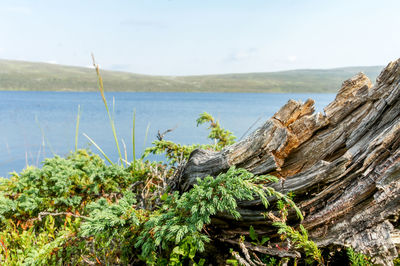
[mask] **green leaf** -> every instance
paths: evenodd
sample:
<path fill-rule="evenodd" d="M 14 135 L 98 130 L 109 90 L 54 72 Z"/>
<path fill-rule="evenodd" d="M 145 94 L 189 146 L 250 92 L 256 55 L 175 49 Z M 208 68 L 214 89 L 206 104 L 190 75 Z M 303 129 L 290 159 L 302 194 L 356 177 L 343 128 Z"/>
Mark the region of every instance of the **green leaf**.
<path fill-rule="evenodd" d="M 266 243 L 266 242 L 270 240 L 270 238 L 268 237 L 263 237 L 260 243 L 262 245 Z"/>
<path fill-rule="evenodd" d="M 164 193 L 160 198 L 161 201 L 165 201 L 168 197 L 168 193 Z"/>
<path fill-rule="evenodd" d="M 191 246 L 188 256 L 191 260 L 193 260 L 196 254 L 196 250 L 197 251 L 195 247 L 193 246 Z"/>
<path fill-rule="evenodd" d="M 185 254 L 184 250 L 183 250 L 178 246 L 177 246 L 173 249 L 172 253 L 175 254 L 184 256 Z"/>
<path fill-rule="evenodd" d="M 257 233 L 255 231 L 253 226 L 250 226 L 249 234 L 250 238 L 254 241 L 257 241 L 258 239 Z"/>
<path fill-rule="evenodd" d="M 192 265 L 197 266 L 203 266 L 206 260 L 202 258 L 203 259 L 200 259 L 198 263 L 195 263 Z"/>
<path fill-rule="evenodd" d="M 238 265 L 238 261 L 235 259 L 229 259 L 225 261 L 227 262 L 225 263 L 230 264 L 235 266 Z"/>

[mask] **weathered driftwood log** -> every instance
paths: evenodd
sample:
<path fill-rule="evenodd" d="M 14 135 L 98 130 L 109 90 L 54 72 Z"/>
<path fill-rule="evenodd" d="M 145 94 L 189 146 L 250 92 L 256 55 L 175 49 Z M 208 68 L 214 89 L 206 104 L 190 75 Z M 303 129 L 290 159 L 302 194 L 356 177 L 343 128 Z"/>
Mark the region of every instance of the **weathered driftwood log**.
<path fill-rule="evenodd" d="M 280 184 L 274 184 L 275 189 L 284 192 L 293 191 L 296 196 L 295 201 L 305 214 L 305 218 L 302 224 L 308 230 L 311 237 L 321 247 L 336 245 L 351 246 L 356 250 L 373 256 L 378 264 L 392 264 L 392 260 L 397 254 L 393 237 L 399 235 L 395 228 L 400 210 L 400 59 L 389 64 L 378 77 L 374 86 L 364 74 L 360 73 L 344 82 L 334 101 L 324 109 L 325 114 L 314 113 L 313 100 L 308 100 L 304 103 L 291 100 L 263 125 L 245 139 L 218 152 L 196 149 L 191 155 L 180 176 L 179 189 L 184 192 L 195 183 L 197 177 L 203 178 L 207 175 L 216 175 L 227 170 L 232 165 L 246 169 L 256 174 L 273 174 L 281 178 Z M 264 211 L 259 200 L 239 203 L 242 219 L 235 223 L 232 218 L 221 215 L 214 219 L 215 227 L 220 227 L 226 238 L 233 237 L 248 230 L 250 224 L 260 224 L 257 228 L 260 232 L 268 232 L 268 224 L 260 213 Z"/>

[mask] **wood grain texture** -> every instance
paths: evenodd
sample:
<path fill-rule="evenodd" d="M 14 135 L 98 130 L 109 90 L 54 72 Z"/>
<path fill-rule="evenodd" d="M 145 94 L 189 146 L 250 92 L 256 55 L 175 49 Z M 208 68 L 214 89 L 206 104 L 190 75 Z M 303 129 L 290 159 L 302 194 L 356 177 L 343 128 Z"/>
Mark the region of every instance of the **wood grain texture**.
<path fill-rule="evenodd" d="M 295 201 L 305 214 L 303 225 L 309 232 L 312 239 L 321 247 L 333 245 L 346 246 L 351 245 L 355 250 L 371 255 L 378 264 L 392 265 L 393 258 L 397 256 L 395 245 L 398 241 L 398 230 L 395 229 L 400 211 L 400 59 L 388 64 L 378 77 L 374 86 L 364 74 L 360 73 L 343 83 L 334 101 L 324 109 L 324 114 L 314 112 L 314 101 L 310 99 L 303 103 L 291 100 L 285 105 L 271 118 L 245 139 L 218 152 L 201 150 L 194 150 L 179 177 L 179 191 L 186 191 L 196 182 L 196 178 L 203 178 L 208 175 L 214 176 L 234 165 L 248 170 L 256 174 L 273 174 L 280 177 L 280 182 L 272 185 L 276 190 L 283 192 L 293 191 L 296 196 Z M 253 224 L 261 232 L 271 232 L 271 223 L 265 221 L 262 214 L 265 210 L 259 200 L 240 202 L 239 207 L 242 217 L 240 221 L 234 221 L 232 217 L 219 214 L 214 219 L 214 226 L 220 229 L 225 239 L 229 238 L 233 239 L 248 231 L 249 224 Z"/>

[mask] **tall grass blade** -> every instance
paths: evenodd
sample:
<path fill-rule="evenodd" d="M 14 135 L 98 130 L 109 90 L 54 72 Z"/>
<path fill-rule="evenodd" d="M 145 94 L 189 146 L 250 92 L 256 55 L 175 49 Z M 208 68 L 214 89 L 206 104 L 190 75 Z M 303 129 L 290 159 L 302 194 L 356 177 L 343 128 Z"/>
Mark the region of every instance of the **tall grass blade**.
<path fill-rule="evenodd" d="M 26 167 L 30 166 L 29 165 L 28 160 L 28 153 L 29 152 L 25 151 L 25 155 Z"/>
<path fill-rule="evenodd" d="M 127 150 L 126 145 L 124 139 L 121 139 L 121 141 L 123 145 L 124 150 L 125 160 L 123 161 L 127 162 L 128 161 L 127 156 Z"/>
<path fill-rule="evenodd" d="M 78 143 L 79 126 L 80 120 L 80 105 L 78 105 L 78 109 L 77 118 L 76 125 L 75 140 L 75 151 L 77 151 Z"/>
<path fill-rule="evenodd" d="M 95 68 L 98 79 L 98 87 L 100 92 L 106 109 L 112 129 L 116 146 L 118 151 L 119 157 L 122 163 L 123 160 L 120 148 L 119 149 L 119 144 L 116 132 L 115 125 L 114 121 L 112 117 L 106 100 L 104 92 L 104 88 L 102 78 L 100 74 L 99 67 L 99 66 L 95 61 L 94 55 L 92 53 L 93 64 Z"/>
<path fill-rule="evenodd" d="M 263 115 L 259 116 L 255 122 L 246 130 L 240 138 L 239 140 L 242 140 L 251 129 L 260 121 L 263 116 L 261 116 Z"/>
<path fill-rule="evenodd" d="M 136 158 L 135 147 L 135 131 L 136 115 L 136 110 L 135 108 L 133 112 L 133 116 L 132 133 L 132 144 L 133 160 L 131 161 L 135 162 Z"/>
<path fill-rule="evenodd" d="M 36 159 L 36 167 L 38 167 L 39 163 L 40 156 L 42 147 L 44 148 L 44 138 L 42 138 L 42 145 L 39 146 L 39 148 Z M 44 156 L 42 157 L 45 157 L 45 154 L 43 150 Z"/>
<path fill-rule="evenodd" d="M 131 163 L 125 160 L 123 160 L 126 165 L 129 166 L 131 165 Z"/>
<path fill-rule="evenodd" d="M 54 157 L 56 155 L 50 143 L 46 137 L 43 129 L 40 124 L 37 116 L 35 114 L 35 121 L 37 124 L 41 132 L 43 139 L 43 154 L 45 150 L 45 143 L 46 141 L 48 145 L 50 149 L 50 150 Z M 44 155 L 45 157 L 45 154 Z"/>
<path fill-rule="evenodd" d="M 82 134 L 96 147 L 108 162 L 112 165 L 114 164 L 109 158 L 97 144 L 88 136 L 84 133 Z"/>
<path fill-rule="evenodd" d="M 144 142 L 144 146 L 143 144 L 144 150 L 146 148 L 146 144 L 148 136 L 150 125 L 150 123 L 148 123 L 145 134 Z"/>
<path fill-rule="evenodd" d="M 42 150 L 43 154 L 44 159 L 46 157 L 45 144 L 45 140 L 43 135 L 42 138 L 42 143 L 41 147 L 43 148 L 43 152 Z M 33 158 L 32 159 L 33 161 Z"/>
<path fill-rule="evenodd" d="M 6 139 L 5 142 L 5 143 L 8 154 L 11 155 L 11 154 L 8 142 L 7 141 Z"/>
<path fill-rule="evenodd" d="M 112 118 L 114 122 L 115 120 L 115 98 L 113 95 L 112 100 L 113 98 L 112 107 Z"/>

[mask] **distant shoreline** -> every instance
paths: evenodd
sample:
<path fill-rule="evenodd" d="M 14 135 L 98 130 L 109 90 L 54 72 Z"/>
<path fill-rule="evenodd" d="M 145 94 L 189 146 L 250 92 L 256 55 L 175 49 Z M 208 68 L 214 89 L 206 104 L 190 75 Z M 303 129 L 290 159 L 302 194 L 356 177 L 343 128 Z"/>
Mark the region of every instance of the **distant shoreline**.
<path fill-rule="evenodd" d="M 134 73 L 100 70 L 106 91 L 111 92 L 198 92 L 210 93 L 214 92 L 227 93 L 337 93 L 343 81 L 362 71 L 374 82 L 383 67 L 379 66 L 359 66 L 329 69 L 305 69 L 275 72 L 244 73 L 232 74 L 185 76 L 155 76 L 135 74 Z M 57 65 L 53 64 L 5 60 L 0 60 L 0 91 L 57 91 L 80 92 L 92 92 L 97 91 L 97 78 L 94 70 L 89 68 Z"/>
<path fill-rule="evenodd" d="M 297 92 L 267 92 L 259 91 L 255 92 L 249 91 L 219 91 L 215 92 L 209 91 L 105 91 L 105 93 L 167 93 L 165 94 L 181 93 L 210 94 L 214 93 L 219 94 L 229 93 L 240 94 L 334 94 L 337 92 L 305 92 L 301 91 Z M 84 91 L 62 90 L 4 90 L 0 89 L 0 92 L 43 92 L 66 93 L 98 93 L 98 91 Z"/>

